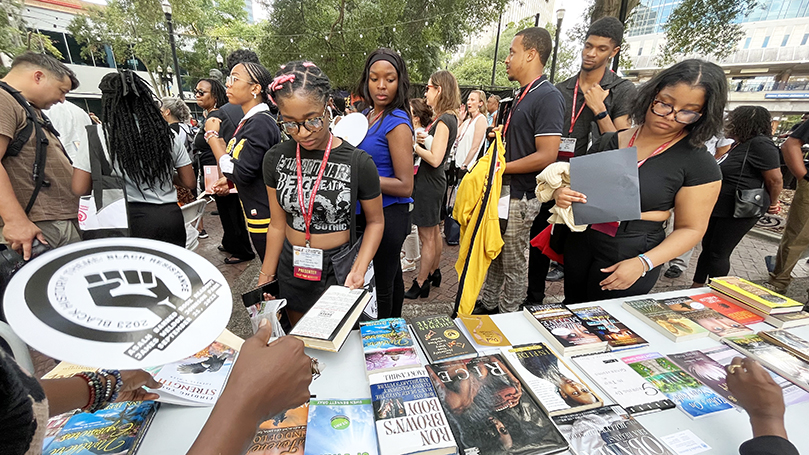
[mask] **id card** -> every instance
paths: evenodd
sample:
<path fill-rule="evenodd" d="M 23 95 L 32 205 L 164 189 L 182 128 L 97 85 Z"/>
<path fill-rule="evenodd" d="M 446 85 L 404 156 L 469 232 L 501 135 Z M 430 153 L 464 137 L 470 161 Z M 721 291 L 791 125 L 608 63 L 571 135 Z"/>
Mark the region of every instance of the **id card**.
<path fill-rule="evenodd" d="M 319 249 L 302 247 L 298 246 L 293 246 L 293 274 L 295 278 L 311 281 L 320 281 L 322 275 L 323 259 L 323 250 Z"/>

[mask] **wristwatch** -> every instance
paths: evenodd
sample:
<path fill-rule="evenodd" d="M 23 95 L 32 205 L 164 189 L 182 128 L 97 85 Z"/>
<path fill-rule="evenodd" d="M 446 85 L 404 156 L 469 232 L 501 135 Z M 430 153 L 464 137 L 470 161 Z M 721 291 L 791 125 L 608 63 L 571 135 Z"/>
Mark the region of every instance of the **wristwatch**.
<path fill-rule="evenodd" d="M 596 120 L 600 120 L 605 118 L 608 116 L 608 112 L 606 110 L 602 112 L 597 114 L 595 117 Z"/>

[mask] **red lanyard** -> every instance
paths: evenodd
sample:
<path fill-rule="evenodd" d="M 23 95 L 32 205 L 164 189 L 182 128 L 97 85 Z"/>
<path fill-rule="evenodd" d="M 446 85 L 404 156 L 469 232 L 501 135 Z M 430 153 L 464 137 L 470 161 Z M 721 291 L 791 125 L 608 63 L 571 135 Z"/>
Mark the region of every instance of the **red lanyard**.
<path fill-rule="evenodd" d="M 541 74 L 531 82 L 527 86 L 525 91 L 522 92 L 518 100 L 514 104 L 510 110 L 509 115 L 505 124 L 503 131 L 503 136 L 505 136 L 509 126 L 512 115 L 515 110 L 527 93 L 531 91 L 531 86 L 538 80 L 543 76 Z"/>
<path fill-rule="evenodd" d="M 569 134 L 572 134 L 574 126 L 580 116 L 583 112 L 586 105 L 586 102 L 583 103 L 580 109 L 576 115 L 575 110 L 577 100 L 577 96 L 579 89 L 579 80 L 577 76 L 573 97 L 573 103 L 571 111 L 571 122 L 569 130 Z"/>
<path fill-rule="evenodd" d="M 381 116 L 384 112 L 384 109 L 383 111 L 377 114 L 372 118 L 374 119 L 370 119 L 369 124 L 369 126 L 372 126 Z"/>
<path fill-rule="evenodd" d="M 666 149 L 671 143 L 682 135 L 682 129 L 673 139 L 659 146 L 651 155 L 644 159 L 638 162 L 638 169 L 650 158 L 660 153 Z M 628 147 L 632 147 L 639 132 L 642 128 L 642 126 L 635 131 L 628 144 Z"/>
<path fill-rule="evenodd" d="M 310 232 L 310 226 L 313 215 L 315 197 L 320 185 L 331 150 L 333 137 L 330 133 L 329 138 L 323 157 L 319 171 L 310 196 L 308 207 L 308 212 L 305 208 L 302 180 L 302 165 L 299 143 L 296 148 L 297 177 L 298 177 L 297 185 L 298 193 L 298 198 L 305 226 L 305 231 L 306 247 L 308 248 L 311 235 Z"/>

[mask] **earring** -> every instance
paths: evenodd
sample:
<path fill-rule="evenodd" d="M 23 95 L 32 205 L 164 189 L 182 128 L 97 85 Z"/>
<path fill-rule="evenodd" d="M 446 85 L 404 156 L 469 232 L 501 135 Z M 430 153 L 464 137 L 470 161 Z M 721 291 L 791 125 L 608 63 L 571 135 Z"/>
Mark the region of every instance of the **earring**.
<path fill-rule="evenodd" d="M 257 95 L 256 93 L 253 93 L 253 98 L 256 99 Z"/>

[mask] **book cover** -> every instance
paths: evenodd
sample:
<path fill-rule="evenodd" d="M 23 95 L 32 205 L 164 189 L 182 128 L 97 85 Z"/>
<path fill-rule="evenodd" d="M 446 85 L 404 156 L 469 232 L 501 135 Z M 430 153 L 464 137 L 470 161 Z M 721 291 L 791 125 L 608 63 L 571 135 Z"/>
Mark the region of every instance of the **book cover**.
<path fill-rule="evenodd" d="M 762 331 L 758 333 L 761 338 L 770 343 L 781 347 L 805 361 L 809 361 L 809 342 L 791 333 L 784 330 L 771 330 L 769 331 Z"/>
<path fill-rule="evenodd" d="M 159 401 L 175 404 L 195 406 L 210 406 L 214 404 L 222 392 L 236 356 L 236 350 L 216 340 L 211 345 L 192 356 L 182 360 L 159 367 L 147 369 L 163 387 L 153 391 L 160 395 Z"/>
<path fill-rule="evenodd" d="M 686 413 L 689 417 L 696 418 L 733 408 L 733 406 L 720 396 L 668 360 L 659 353 L 654 352 L 623 358 L 622 360 L 645 379 L 653 384 L 670 399 L 676 403 L 680 409 Z"/>
<path fill-rule="evenodd" d="M 639 299 L 641 300 L 628 301 L 624 302 L 622 306 L 641 320 L 657 330 L 664 335 L 675 342 L 690 339 L 699 338 L 708 336 L 709 332 L 699 325 L 692 321 L 673 311 L 656 300 L 652 299 Z"/>
<path fill-rule="evenodd" d="M 246 453 L 253 455 L 277 455 L 300 454 L 304 449 L 307 426 L 309 404 L 308 402 L 296 408 L 287 410 L 260 424 L 257 433 L 254 437 Z"/>
<path fill-rule="evenodd" d="M 352 290 L 343 286 L 334 285 L 329 287 L 317 301 L 298 322 L 289 334 L 300 338 L 307 347 L 335 352 L 339 351 L 352 328 L 373 294 L 361 288 Z"/>
<path fill-rule="evenodd" d="M 570 309 L 587 327 L 590 332 L 596 334 L 600 339 L 607 341 L 612 351 L 647 346 L 648 342 L 634 331 L 630 329 L 624 324 L 600 306 L 585 306 L 587 307 L 572 308 Z"/>
<path fill-rule="evenodd" d="M 430 375 L 462 453 L 466 454 L 507 455 L 550 454 L 566 450 L 568 445 L 564 438 L 538 403 L 527 393 L 523 393 L 521 383 L 498 354 L 465 360 L 445 362 L 426 366 Z"/>
<path fill-rule="evenodd" d="M 61 362 L 54 367 L 54 368 L 44 375 L 43 374 L 42 379 L 58 379 L 71 377 L 78 373 L 88 371 L 97 371 L 97 368 L 86 367 L 66 362 Z"/>
<path fill-rule="evenodd" d="M 495 347 L 510 346 L 510 342 L 490 317 L 489 315 L 461 315 L 457 318 L 463 323 L 474 342 L 481 346 Z"/>
<path fill-rule="evenodd" d="M 552 337 L 551 343 L 566 355 L 573 351 L 582 351 L 605 350 L 607 343 L 597 335 L 590 332 L 587 326 L 575 315 L 560 304 L 546 304 L 542 305 L 525 305 L 524 310 L 525 317 L 532 317 L 533 321 L 529 319 L 544 335 Z"/>
<path fill-rule="evenodd" d="M 76 410 L 65 413 L 49 418 L 44 437 L 42 448 L 44 454 L 50 444 L 66 424 L 71 417 L 79 411 Z"/>
<path fill-rule="evenodd" d="M 777 384 L 782 388 L 785 405 L 787 406 L 798 403 L 809 401 L 809 393 L 766 367 L 764 368 Z M 726 345 L 725 345 L 701 351 L 706 355 L 720 364 L 724 367 L 730 364 L 734 357 L 741 357 L 737 351 Z"/>
<path fill-rule="evenodd" d="M 727 373 L 724 366 L 709 357 L 701 351 L 696 350 L 680 353 L 668 354 L 667 357 L 675 364 L 707 386 L 730 403 L 738 404 L 737 399 L 730 392 L 727 386 L 726 379 Z"/>
<path fill-rule="evenodd" d="M 572 414 L 554 417 L 555 422 L 563 434 L 570 443 L 572 450 L 578 455 L 603 455 L 610 454 L 633 455 L 675 455 L 666 445 L 657 439 L 652 434 L 627 412 L 619 406 L 609 406 Z"/>
<path fill-rule="evenodd" d="M 369 375 L 369 380 L 373 405 L 373 416 L 379 441 L 380 455 L 427 454 L 457 454 L 457 445 L 427 372 L 423 367 Z"/>
<path fill-rule="evenodd" d="M 433 363 L 451 359 L 471 358 L 477 356 L 477 352 L 468 339 L 455 324 L 452 319 L 445 315 L 438 315 L 434 316 L 426 316 L 413 319 L 412 326 L 415 338 L 417 339 L 429 361 Z"/>
<path fill-rule="evenodd" d="M 616 402 L 632 414 L 642 414 L 675 408 L 675 403 L 669 399 L 656 387 L 651 382 L 647 381 L 619 358 L 615 353 L 601 353 L 573 358 L 586 375 L 596 383 Z"/>
<path fill-rule="evenodd" d="M 743 325 L 748 325 L 763 322 L 764 318 L 730 301 L 712 293 L 707 293 L 691 296 L 690 298 L 695 301 L 700 303 L 709 308 Z"/>
<path fill-rule="evenodd" d="M 763 317 L 766 323 L 778 328 L 783 329 L 802 326 L 809 325 L 809 312 L 801 311 L 779 314 L 767 314 L 749 306 L 750 311 Z"/>
<path fill-rule="evenodd" d="M 366 372 L 369 373 L 378 371 L 419 366 L 420 364 L 412 338 L 404 318 L 390 318 L 374 321 L 365 322 L 360 324 L 360 333 L 364 351 Z"/>
<path fill-rule="evenodd" d="M 804 305 L 792 299 L 774 292 L 764 287 L 738 277 L 729 276 L 727 277 L 710 278 L 709 286 L 733 297 L 748 305 L 754 306 L 768 313 L 784 313 L 802 310 Z"/>
<path fill-rule="evenodd" d="M 580 378 L 550 349 L 543 342 L 534 344 L 519 345 L 509 348 L 501 348 L 501 354 L 512 370 L 518 377 L 526 388 L 550 416 L 571 413 L 602 406 L 603 402 L 593 389 Z"/>
<path fill-rule="evenodd" d="M 710 332 L 709 336 L 717 340 L 723 337 L 747 334 L 753 332 L 751 329 L 709 308 L 705 307 L 702 303 L 694 301 L 688 297 L 676 297 L 673 298 L 659 300 L 661 304 L 666 306 L 677 314 L 681 315 L 698 324 L 706 330 Z"/>
<path fill-rule="evenodd" d="M 71 417 L 49 445 L 42 455 L 57 455 L 61 454 L 82 455 L 131 455 L 135 452 L 157 409 L 158 404 L 152 401 L 144 402 L 127 402 L 113 403 L 95 413 L 77 413 Z"/>
<path fill-rule="evenodd" d="M 371 399 L 364 399 L 340 400 L 335 399 L 327 400 L 310 400 L 303 455 L 357 454 L 368 455 L 378 455 L 378 451 Z"/>
<path fill-rule="evenodd" d="M 723 338 L 722 342 L 742 353 L 757 360 L 763 365 L 767 367 L 806 390 L 809 390 L 809 363 L 791 354 L 785 349 L 779 346 L 768 343 L 756 334 Z"/>

